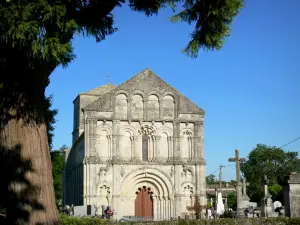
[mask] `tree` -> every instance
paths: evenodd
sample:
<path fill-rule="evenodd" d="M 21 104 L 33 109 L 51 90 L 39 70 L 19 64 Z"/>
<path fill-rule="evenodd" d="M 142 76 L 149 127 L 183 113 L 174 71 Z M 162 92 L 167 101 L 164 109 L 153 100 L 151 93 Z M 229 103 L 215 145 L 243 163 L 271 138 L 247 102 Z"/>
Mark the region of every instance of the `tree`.
<path fill-rule="evenodd" d="M 63 172 L 65 156 L 64 150 L 68 148 L 66 145 L 63 145 L 59 150 L 53 151 L 50 152 L 52 164 L 52 169 L 53 183 L 55 195 L 56 205 L 59 208 L 61 206 L 62 200 L 62 192 Z"/>
<path fill-rule="evenodd" d="M 250 152 L 246 161 L 241 163 L 241 171 L 244 177 L 248 180 L 250 184 L 248 188 L 248 194 L 252 201 L 259 202 L 264 195 L 263 183 L 263 179 L 264 175 L 267 175 L 269 182 L 269 188 L 272 193 L 276 195 L 272 197 L 276 200 L 281 197 L 279 195 L 280 191 L 278 185 L 281 187 L 284 181 L 284 176 L 291 172 L 300 172 L 300 160 L 297 152 L 287 152 L 277 147 L 271 147 L 263 144 L 259 144 Z"/>
<path fill-rule="evenodd" d="M 236 193 L 234 192 L 230 192 L 227 196 L 227 201 L 228 207 L 233 209 L 236 208 Z"/>
<path fill-rule="evenodd" d="M 217 180 L 215 175 L 211 174 L 207 176 L 206 177 L 206 184 L 216 184 L 220 181 Z"/>
<path fill-rule="evenodd" d="M 106 36 L 115 32 L 112 10 L 116 7 L 121 7 L 125 0 L 39 0 L 35 1 L 25 0 L 1 0 L 0 5 L 0 129 L 0 147 L 7 149 L 14 149 L 19 145 L 21 150 L 21 157 L 31 162 L 32 170 L 27 172 L 28 181 L 39 188 L 39 192 L 34 193 L 44 210 L 36 211 L 34 207 L 30 207 L 28 223 L 33 224 L 39 223 L 48 224 L 58 223 L 58 215 L 55 205 L 47 131 L 49 131 L 49 123 L 54 115 L 49 114 L 50 101 L 45 95 L 45 90 L 49 83 L 49 76 L 58 65 L 67 66 L 75 57 L 72 46 L 72 38 L 75 33 L 95 37 L 97 42 L 104 40 Z M 225 39 L 230 33 L 230 26 L 234 18 L 238 13 L 243 4 L 243 0 L 226 0 L 216 1 L 196 0 L 192 1 L 188 0 L 129 0 L 129 5 L 132 10 L 143 12 L 147 16 L 157 14 L 160 8 L 169 6 L 176 10 L 176 4 L 183 4 L 183 10 L 170 19 L 174 22 L 179 21 L 195 24 L 190 41 L 184 51 L 188 56 L 196 57 L 200 48 L 209 50 L 220 49 Z M 7 210 L 7 217 L 16 216 L 16 214 Z M 15 192 L 20 192 L 21 188 L 14 188 Z"/>

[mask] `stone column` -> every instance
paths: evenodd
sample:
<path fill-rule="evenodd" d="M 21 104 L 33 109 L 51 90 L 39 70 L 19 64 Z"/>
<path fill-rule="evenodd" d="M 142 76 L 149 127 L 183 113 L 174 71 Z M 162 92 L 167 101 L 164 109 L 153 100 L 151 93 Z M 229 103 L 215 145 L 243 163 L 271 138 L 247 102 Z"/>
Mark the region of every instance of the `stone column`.
<path fill-rule="evenodd" d="M 176 121 L 175 123 L 174 121 L 173 130 L 174 139 L 173 148 L 173 154 L 175 158 L 179 158 L 181 157 L 180 154 L 180 123 Z"/>
<path fill-rule="evenodd" d="M 160 143 L 161 137 L 159 136 L 155 136 L 155 140 L 156 154 L 155 156 L 157 161 L 158 160 L 160 159 Z"/>
<path fill-rule="evenodd" d="M 174 166 L 174 174 L 176 179 L 175 180 L 175 193 L 174 197 L 175 207 L 175 215 L 174 215 L 176 218 L 181 215 L 181 176 L 182 166 L 177 164 L 177 165 Z"/>
<path fill-rule="evenodd" d="M 196 121 L 194 125 L 194 135 L 195 143 L 194 141 L 195 147 L 194 145 L 195 157 L 197 159 L 202 158 L 204 157 L 203 150 L 203 132 L 202 128 L 203 126 L 203 122 L 199 121 Z"/>
<path fill-rule="evenodd" d="M 166 220 L 169 220 L 170 218 L 170 205 L 169 202 L 170 204 L 169 198 L 170 197 L 166 197 Z"/>
<path fill-rule="evenodd" d="M 130 119 L 132 118 L 131 110 L 132 104 L 132 98 L 128 98 L 127 101 L 127 118 Z"/>
<path fill-rule="evenodd" d="M 153 206 L 153 220 L 156 221 L 157 221 L 157 196 L 152 196 Z"/>
<path fill-rule="evenodd" d="M 289 174 L 291 175 L 285 177 L 285 183 L 283 187 L 284 202 L 285 210 L 285 215 L 289 217 L 300 217 L 300 174 Z"/>
<path fill-rule="evenodd" d="M 162 99 L 158 99 L 159 105 L 159 119 L 162 120 L 163 120 L 163 100 Z"/>
<path fill-rule="evenodd" d="M 161 199 L 159 195 L 157 198 L 157 218 L 158 220 L 162 220 L 161 214 L 162 216 L 161 211 Z"/>
<path fill-rule="evenodd" d="M 118 134 L 119 120 L 113 120 L 112 123 L 112 157 L 113 159 L 116 155 L 118 147 Z"/>
<path fill-rule="evenodd" d="M 147 110 L 147 106 L 148 100 L 147 99 L 143 99 L 143 108 L 144 120 L 147 120 L 148 116 Z"/>
<path fill-rule="evenodd" d="M 134 159 L 135 157 L 135 140 L 134 136 L 132 136 L 130 137 L 131 145 L 131 153 L 130 160 Z"/>
<path fill-rule="evenodd" d="M 142 148 L 141 142 L 142 136 L 136 136 L 135 139 L 135 159 L 141 159 L 141 153 L 142 149 L 141 146 Z"/>

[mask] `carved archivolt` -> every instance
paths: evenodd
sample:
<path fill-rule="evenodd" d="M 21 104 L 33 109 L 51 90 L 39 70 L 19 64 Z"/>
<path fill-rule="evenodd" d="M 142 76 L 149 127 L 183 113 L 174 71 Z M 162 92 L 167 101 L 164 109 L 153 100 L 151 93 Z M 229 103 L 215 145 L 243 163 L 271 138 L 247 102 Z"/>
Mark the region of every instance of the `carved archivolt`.
<path fill-rule="evenodd" d="M 184 130 L 182 133 L 183 136 L 192 136 L 192 132 L 188 130 Z"/>
<path fill-rule="evenodd" d="M 143 134 L 150 136 L 155 134 L 155 132 L 156 132 L 154 127 L 150 125 L 146 125 L 148 124 L 141 126 L 139 130 L 138 129 L 138 133 L 141 135 L 145 135 Z"/>

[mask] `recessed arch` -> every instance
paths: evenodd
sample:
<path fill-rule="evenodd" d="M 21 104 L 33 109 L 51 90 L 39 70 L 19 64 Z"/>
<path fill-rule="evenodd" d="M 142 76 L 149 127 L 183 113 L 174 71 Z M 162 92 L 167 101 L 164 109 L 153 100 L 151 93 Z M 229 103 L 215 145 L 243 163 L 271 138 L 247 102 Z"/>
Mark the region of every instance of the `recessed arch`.
<path fill-rule="evenodd" d="M 134 192 L 133 188 L 138 184 L 142 182 L 151 183 L 155 184 L 156 189 L 160 191 L 160 193 L 164 195 L 165 196 L 171 196 L 173 193 L 173 188 L 172 182 L 169 177 L 162 172 L 157 169 L 147 168 L 145 168 L 141 170 L 137 170 L 133 171 L 126 176 L 122 182 L 121 187 L 123 187 L 123 192 L 128 193 L 134 194 Z"/>
<path fill-rule="evenodd" d="M 132 96 L 131 107 L 131 117 L 136 119 L 140 119 L 144 117 L 144 105 L 143 96 L 141 94 L 137 93 Z"/>
<path fill-rule="evenodd" d="M 159 97 L 157 95 L 153 94 L 148 96 L 147 107 L 147 114 L 148 119 L 158 119 L 160 116 L 160 112 Z"/>

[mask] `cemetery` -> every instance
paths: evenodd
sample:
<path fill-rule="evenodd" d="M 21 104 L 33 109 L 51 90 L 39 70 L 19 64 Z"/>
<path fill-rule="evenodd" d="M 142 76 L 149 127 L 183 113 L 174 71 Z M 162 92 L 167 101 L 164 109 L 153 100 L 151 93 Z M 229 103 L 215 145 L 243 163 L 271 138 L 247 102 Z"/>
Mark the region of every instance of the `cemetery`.
<path fill-rule="evenodd" d="M 218 188 L 213 189 L 212 185 L 208 190 L 210 201 L 206 206 L 197 205 L 195 201 L 194 207 L 190 207 L 195 216 L 191 217 L 187 216 L 183 218 L 171 218 L 171 220 L 162 220 L 154 221 L 153 218 L 149 218 L 134 216 L 124 216 L 121 218 L 113 217 L 116 212 L 109 206 L 89 206 L 70 206 L 66 205 L 61 216 L 62 224 L 91 224 L 114 223 L 130 223 L 134 222 L 136 224 L 143 223 L 156 224 L 154 223 L 165 224 L 212 224 L 228 225 L 240 223 L 252 225 L 275 224 L 300 224 L 300 174 L 293 172 L 284 177 L 284 183 L 283 190 L 284 202 L 276 201 L 273 202 L 272 197 L 268 190 L 269 179 L 266 175 L 262 178 L 262 183 L 264 190 L 264 196 L 259 203 L 255 202 L 251 202 L 247 192 L 248 183 L 245 178 L 240 179 L 240 162 L 246 159 L 239 157 L 239 151 L 236 149 L 234 158 L 228 160 L 236 164 L 236 183 L 235 188 L 231 187 L 226 183 L 226 189 L 222 188 L 221 182 Z M 236 192 L 236 209 L 234 210 L 228 207 L 227 200 L 228 190 Z M 225 198 L 221 195 L 226 195 Z"/>

